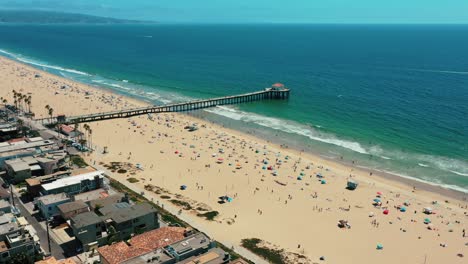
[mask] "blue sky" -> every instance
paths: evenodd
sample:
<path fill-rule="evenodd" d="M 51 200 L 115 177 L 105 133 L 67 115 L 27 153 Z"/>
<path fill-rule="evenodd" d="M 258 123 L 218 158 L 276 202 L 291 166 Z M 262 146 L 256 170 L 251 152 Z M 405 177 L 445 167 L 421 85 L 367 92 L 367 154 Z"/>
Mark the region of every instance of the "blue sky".
<path fill-rule="evenodd" d="M 468 0 L 0 0 L 0 8 L 19 9 L 37 9 L 81 13 L 122 18 L 153 20 L 161 22 L 200 23 L 468 23 Z"/>

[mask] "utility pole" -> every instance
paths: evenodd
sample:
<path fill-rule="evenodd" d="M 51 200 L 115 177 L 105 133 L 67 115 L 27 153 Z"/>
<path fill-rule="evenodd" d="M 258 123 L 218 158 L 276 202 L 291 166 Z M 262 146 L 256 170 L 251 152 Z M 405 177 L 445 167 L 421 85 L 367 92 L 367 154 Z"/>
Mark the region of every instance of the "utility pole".
<path fill-rule="evenodd" d="M 15 205 L 14 196 L 12 184 L 10 182 L 10 187 L 11 201 L 14 208 L 15 208 Z"/>
<path fill-rule="evenodd" d="M 47 217 L 46 220 L 47 237 L 48 241 L 48 250 L 50 255 L 52 255 L 50 241 L 49 226 L 49 217 Z"/>

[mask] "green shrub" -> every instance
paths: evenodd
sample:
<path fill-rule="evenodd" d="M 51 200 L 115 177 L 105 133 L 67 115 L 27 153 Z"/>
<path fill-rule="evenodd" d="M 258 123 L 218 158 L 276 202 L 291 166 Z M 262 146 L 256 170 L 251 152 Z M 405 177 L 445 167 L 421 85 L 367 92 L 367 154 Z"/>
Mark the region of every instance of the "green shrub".
<path fill-rule="evenodd" d="M 269 262 L 275 264 L 286 264 L 282 256 L 283 250 L 272 249 L 265 247 L 259 246 L 259 245 L 262 241 L 261 239 L 255 238 L 252 238 L 248 239 L 242 239 L 241 241 L 241 245 L 253 253 L 263 258 Z"/>
<path fill-rule="evenodd" d="M 199 217 L 203 217 L 207 219 L 209 221 L 213 221 L 219 214 L 219 212 L 217 211 L 209 211 L 211 212 L 207 212 L 202 214 L 200 213 L 196 215 Z"/>
<path fill-rule="evenodd" d="M 139 182 L 139 180 L 135 178 L 131 177 L 132 178 L 128 178 L 127 181 L 129 181 L 131 183 L 135 183 Z"/>

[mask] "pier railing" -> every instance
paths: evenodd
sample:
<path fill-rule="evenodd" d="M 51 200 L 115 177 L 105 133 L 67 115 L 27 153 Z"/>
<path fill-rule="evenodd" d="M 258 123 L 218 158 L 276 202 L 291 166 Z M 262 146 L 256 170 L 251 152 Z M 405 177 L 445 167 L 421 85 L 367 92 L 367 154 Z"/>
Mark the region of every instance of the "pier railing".
<path fill-rule="evenodd" d="M 120 118 L 126 118 L 139 115 L 189 111 L 225 105 L 239 104 L 244 103 L 265 100 L 284 99 L 288 99 L 290 90 L 285 88 L 283 89 L 276 89 L 268 88 L 262 91 L 255 92 L 238 95 L 191 101 L 187 102 L 145 107 L 92 114 L 67 117 L 63 115 L 49 118 L 35 119 L 45 125 L 60 124 L 68 124 L 85 123 Z"/>

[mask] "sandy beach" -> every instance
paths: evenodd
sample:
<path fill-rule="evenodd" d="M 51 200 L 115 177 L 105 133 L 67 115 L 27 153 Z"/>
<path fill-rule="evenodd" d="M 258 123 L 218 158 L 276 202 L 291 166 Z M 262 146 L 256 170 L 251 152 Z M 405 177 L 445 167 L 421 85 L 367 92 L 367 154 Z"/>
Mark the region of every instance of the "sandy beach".
<path fill-rule="evenodd" d="M 296 151 L 267 141 L 182 114 L 164 114 L 90 123 L 94 152 L 85 156 L 88 163 L 110 168 L 112 162 L 122 164 L 120 174 L 117 169 L 111 176 L 123 182 L 130 178 L 138 180 L 135 184 L 172 204 L 179 204 L 181 213 L 198 222 L 218 240 L 235 244 L 246 238 L 259 238 L 288 252 L 304 255 L 303 263 L 465 263 L 468 256 L 468 234 L 463 233 L 468 227 L 468 211 L 467 194 L 458 193 L 386 175 L 381 175 L 324 159 L 316 155 Z M 7 98 L 9 105 L 13 103 L 13 90 L 32 96 L 31 107 L 37 118 L 48 117 L 45 106 L 50 105 L 56 114 L 74 115 L 143 106 L 143 102 L 65 79 L 4 58 L 0 56 L 0 96 Z M 209 221 L 197 215 L 209 211 L 219 211 L 215 221 Z M 346 190 L 346 184 L 351 179 L 360 183 L 355 191 Z M 191 133 L 183 128 L 197 122 L 199 129 Z M 338 220 L 347 220 L 351 228 L 338 228 Z M 423 213 L 425 207 L 431 207 L 436 214 L 427 215 Z M 229 202 L 219 203 L 221 195 L 233 199 Z M 102 154 L 105 147 L 109 153 Z M 326 257 L 324 261 L 318 260 L 322 256 Z M 141 169 L 131 170 L 138 165 Z M 425 223 L 427 217 L 431 223 Z M 384 247 L 377 249 L 378 244 Z"/>

